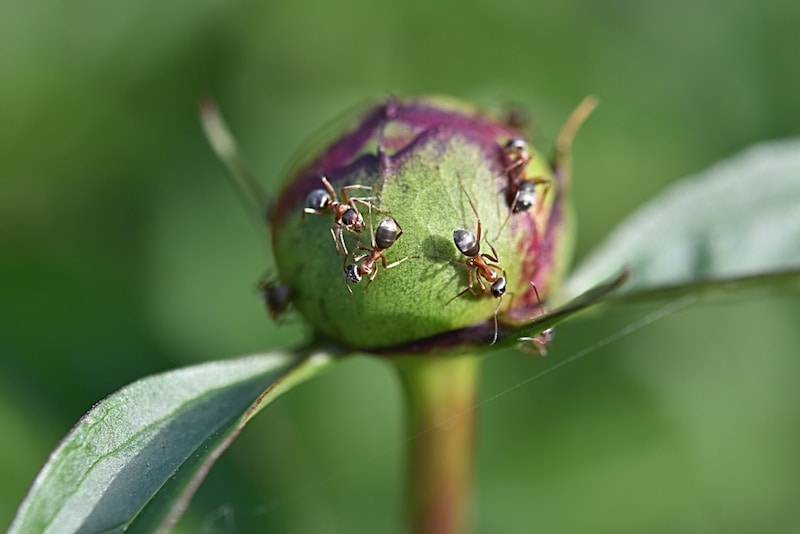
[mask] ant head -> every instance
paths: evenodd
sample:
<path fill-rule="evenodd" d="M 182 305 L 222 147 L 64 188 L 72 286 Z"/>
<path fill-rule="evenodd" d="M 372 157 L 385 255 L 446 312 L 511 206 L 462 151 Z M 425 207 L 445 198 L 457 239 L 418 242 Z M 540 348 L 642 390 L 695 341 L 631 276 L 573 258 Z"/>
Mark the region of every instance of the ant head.
<path fill-rule="evenodd" d="M 521 156 L 527 153 L 528 147 L 527 142 L 523 139 L 519 137 L 513 137 L 505 144 L 505 149 L 506 153 L 511 154 L 515 154 Z"/>
<path fill-rule="evenodd" d="M 385 218 L 378 225 L 375 232 L 375 247 L 382 249 L 387 249 L 399 238 L 402 233 L 402 230 L 393 218 Z"/>
<path fill-rule="evenodd" d="M 502 297 L 506 291 L 506 278 L 501 276 L 490 286 L 490 290 L 493 297 L 498 298 Z"/>
<path fill-rule="evenodd" d="M 342 215 L 341 219 L 342 225 L 348 228 L 352 228 L 354 231 L 358 232 L 362 231 L 365 226 L 363 218 L 359 212 L 359 211 L 353 208 L 348 208 Z"/>
<path fill-rule="evenodd" d="M 536 197 L 535 186 L 533 182 L 526 180 L 520 183 L 514 203 L 513 210 L 515 213 L 528 211 L 536 203 Z"/>
<path fill-rule="evenodd" d="M 352 264 L 348 264 L 345 268 L 344 273 L 347 280 L 354 283 L 360 283 L 362 276 L 360 270 L 356 265 Z"/>
<path fill-rule="evenodd" d="M 287 309 L 291 301 L 291 289 L 289 285 L 276 281 L 262 283 L 259 288 L 261 291 L 271 318 L 274 320 Z"/>
<path fill-rule="evenodd" d="M 464 255 L 470 257 L 476 256 L 480 251 L 480 245 L 475 235 L 470 231 L 463 229 L 456 229 L 453 234 L 454 243 L 458 250 Z"/>
<path fill-rule="evenodd" d="M 331 205 L 332 200 L 328 192 L 324 189 L 315 189 L 309 193 L 306 199 L 306 208 L 315 211 L 322 211 Z"/>

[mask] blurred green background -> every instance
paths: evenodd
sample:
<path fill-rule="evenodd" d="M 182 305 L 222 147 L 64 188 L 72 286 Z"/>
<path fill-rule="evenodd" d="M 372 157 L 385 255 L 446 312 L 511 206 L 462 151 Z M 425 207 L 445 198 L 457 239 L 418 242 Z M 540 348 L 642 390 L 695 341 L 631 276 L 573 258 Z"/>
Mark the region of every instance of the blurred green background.
<path fill-rule="evenodd" d="M 460 2 L 274 2 L 203 0 L 194 2 L 0 1 L 0 426 L 0 525 L 7 525 L 47 453 L 93 403 L 138 377 L 184 365 L 292 345 L 305 336 L 299 320 L 277 327 L 267 319 L 254 285 L 272 263 L 261 229 L 250 220 L 201 134 L 195 104 L 205 94 L 217 98 L 256 173 L 273 193 L 304 140 L 333 117 L 365 99 L 388 94 L 445 93 L 485 103 L 517 103 L 529 110 L 536 142 L 547 148 L 568 112 L 588 93 L 600 95 L 601 106 L 582 131 L 575 147 L 575 198 L 580 219 L 579 256 L 585 253 L 636 206 L 671 182 L 757 142 L 800 134 L 800 3 L 791 1 L 667 2 L 640 1 Z M 800 530 L 800 370 L 797 296 L 764 293 L 731 303 L 694 306 L 481 406 L 475 513 L 477 532 L 783 532 Z M 185 532 L 400 532 L 404 436 L 399 387 L 387 364 L 357 357 L 283 398 L 255 421 L 212 472 L 180 527 Z M 570 356 L 646 313 L 633 308 L 561 326 L 549 357 L 540 359 L 509 351 L 485 361 L 481 397 L 489 398 Z"/>

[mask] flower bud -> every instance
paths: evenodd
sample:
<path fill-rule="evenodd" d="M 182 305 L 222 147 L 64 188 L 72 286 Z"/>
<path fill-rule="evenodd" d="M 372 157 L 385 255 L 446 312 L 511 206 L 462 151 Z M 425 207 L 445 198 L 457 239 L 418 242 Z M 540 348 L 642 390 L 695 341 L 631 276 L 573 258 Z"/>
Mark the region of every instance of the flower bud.
<path fill-rule="evenodd" d="M 504 326 L 542 313 L 540 301 L 557 281 L 572 244 L 562 235 L 565 223 L 564 181 L 562 174 L 554 171 L 511 122 L 498 120 L 469 105 L 448 99 L 428 98 L 391 99 L 365 110 L 340 136 L 295 171 L 270 212 L 273 231 L 273 245 L 280 279 L 291 291 L 292 303 L 320 335 L 353 349 L 380 350 L 412 345 L 426 339 L 458 338 L 460 332 L 477 331 L 488 346 Z"/>

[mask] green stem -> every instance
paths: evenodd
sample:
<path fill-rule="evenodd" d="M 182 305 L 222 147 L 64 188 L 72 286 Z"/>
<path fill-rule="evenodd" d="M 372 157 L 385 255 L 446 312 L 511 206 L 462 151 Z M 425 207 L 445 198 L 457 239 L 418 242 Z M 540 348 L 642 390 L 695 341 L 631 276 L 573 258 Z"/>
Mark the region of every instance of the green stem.
<path fill-rule="evenodd" d="M 474 444 L 476 395 L 479 359 L 471 355 L 456 356 L 401 357 L 394 360 L 401 377 L 407 400 L 410 442 L 409 475 L 407 494 L 411 532 L 418 534 L 459 534 L 468 530 L 472 482 Z"/>

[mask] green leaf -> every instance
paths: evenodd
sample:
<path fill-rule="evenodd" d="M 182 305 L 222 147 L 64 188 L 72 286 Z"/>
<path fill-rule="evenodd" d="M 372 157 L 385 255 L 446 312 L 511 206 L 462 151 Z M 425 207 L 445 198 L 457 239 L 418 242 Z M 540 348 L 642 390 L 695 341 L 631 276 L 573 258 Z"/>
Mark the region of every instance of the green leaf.
<path fill-rule="evenodd" d="M 53 532 L 148 532 L 168 530 L 180 517 L 197 488 L 215 461 L 237 436 L 250 418 L 281 394 L 315 375 L 330 364 L 332 358 L 324 353 L 304 358 L 290 353 L 273 353 L 199 365 L 144 378 L 120 390 L 99 403 L 81 419 L 51 455 L 20 507 L 10 529 L 10 533 Z"/>
<path fill-rule="evenodd" d="M 760 144 L 697 175 L 684 179 L 642 207 L 629 217 L 574 271 L 566 285 L 568 295 L 578 295 L 599 281 L 607 279 L 624 268 L 631 272 L 630 280 L 617 295 L 624 299 L 653 299 L 707 291 L 737 289 L 755 285 L 797 283 L 800 278 L 800 139 Z"/>

